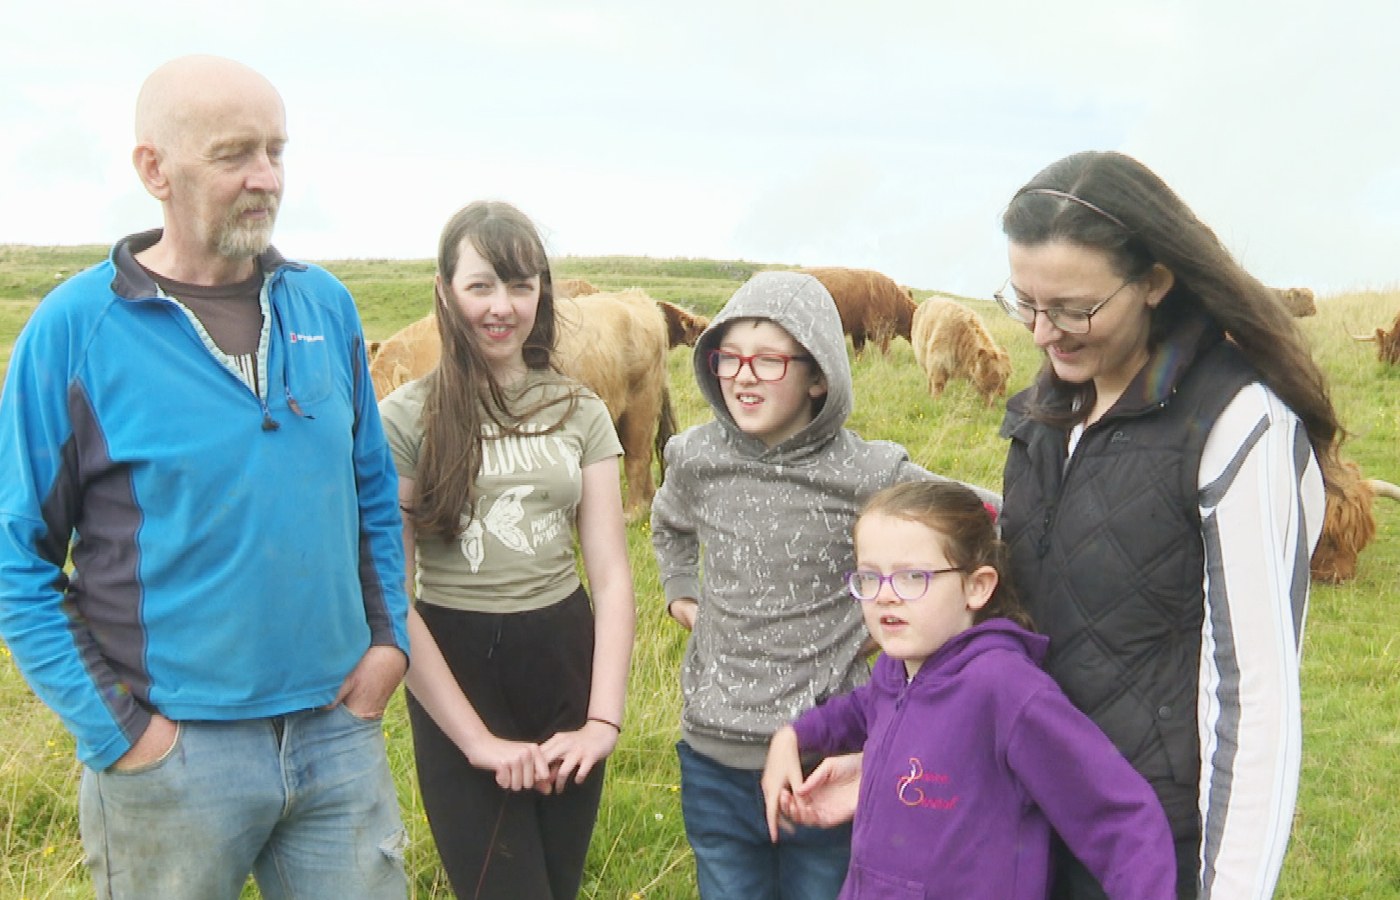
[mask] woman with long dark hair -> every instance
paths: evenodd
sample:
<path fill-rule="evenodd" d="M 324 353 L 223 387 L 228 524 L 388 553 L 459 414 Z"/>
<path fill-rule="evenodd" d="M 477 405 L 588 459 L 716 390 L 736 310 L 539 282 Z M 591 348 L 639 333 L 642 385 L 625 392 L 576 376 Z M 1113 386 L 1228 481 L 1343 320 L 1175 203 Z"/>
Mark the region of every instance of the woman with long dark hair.
<path fill-rule="evenodd" d="M 1309 558 L 1319 536 L 1341 431 L 1324 379 L 1293 320 L 1266 287 L 1245 271 L 1167 185 L 1136 160 L 1118 153 L 1084 152 L 1049 165 L 1015 194 L 1003 216 L 1011 275 L 996 298 L 1008 314 L 1027 326 L 1046 361 L 1034 385 L 1011 399 L 1002 432 L 1011 442 L 1005 470 L 1003 532 L 1011 552 L 1011 572 L 1041 630 L 1051 638 L 1046 669 L 1155 788 L 1171 823 L 1178 859 L 1178 897 L 1271 897 L 1283 859 L 1295 803 L 1301 752 L 1299 657 L 1309 590 Z M 1055 898 L 1098 898 L 1106 895 L 1083 866 L 1061 847 Z"/>

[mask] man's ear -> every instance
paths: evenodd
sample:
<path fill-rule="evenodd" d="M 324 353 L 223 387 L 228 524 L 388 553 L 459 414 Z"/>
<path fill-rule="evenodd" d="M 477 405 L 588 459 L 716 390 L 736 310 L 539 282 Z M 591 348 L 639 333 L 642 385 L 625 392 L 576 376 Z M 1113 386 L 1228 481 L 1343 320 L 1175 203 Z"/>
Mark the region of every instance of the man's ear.
<path fill-rule="evenodd" d="M 148 143 L 141 143 L 136 146 L 132 155 L 133 164 L 145 188 L 153 197 L 163 202 L 170 197 L 170 181 L 164 170 L 162 155 L 154 146 Z"/>

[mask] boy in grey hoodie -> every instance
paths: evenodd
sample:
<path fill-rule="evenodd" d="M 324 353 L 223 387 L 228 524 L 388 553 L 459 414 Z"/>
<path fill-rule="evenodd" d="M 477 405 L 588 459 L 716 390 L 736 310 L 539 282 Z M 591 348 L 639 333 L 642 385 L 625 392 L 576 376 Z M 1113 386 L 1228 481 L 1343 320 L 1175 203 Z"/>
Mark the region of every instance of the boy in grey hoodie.
<path fill-rule="evenodd" d="M 870 494 L 899 481 L 934 478 L 895 443 L 865 440 L 844 427 L 853 405 L 852 380 L 840 318 L 830 294 L 814 277 L 792 272 L 763 272 L 740 288 L 697 341 L 693 358 L 698 385 L 716 418 L 679 434 L 665 446 L 666 478 L 651 506 L 653 542 L 669 613 L 691 632 L 682 668 L 681 781 L 683 819 L 695 855 L 701 898 L 834 899 L 846 874 L 850 830 L 800 828 L 775 845 L 769 839 L 760 779 L 771 734 L 797 714 L 866 680 L 868 639 L 859 607 L 846 595 L 841 577 L 855 563 L 850 536 L 858 507 Z M 999 496 L 979 490 L 984 499 L 999 504 Z"/>

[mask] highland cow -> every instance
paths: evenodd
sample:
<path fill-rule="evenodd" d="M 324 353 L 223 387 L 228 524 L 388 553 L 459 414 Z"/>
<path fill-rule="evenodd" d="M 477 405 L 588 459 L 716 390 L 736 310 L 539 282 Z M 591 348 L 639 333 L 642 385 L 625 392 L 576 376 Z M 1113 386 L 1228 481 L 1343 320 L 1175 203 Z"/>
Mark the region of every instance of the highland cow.
<path fill-rule="evenodd" d="M 1380 328 L 1376 328 L 1373 335 L 1353 335 L 1354 339 L 1359 341 L 1376 343 L 1378 358 L 1381 362 L 1393 365 L 1400 365 L 1400 314 L 1397 315 L 1388 332 Z"/>
<path fill-rule="evenodd" d="M 1304 317 L 1316 315 L 1317 311 L 1314 292 L 1309 288 L 1304 287 L 1300 288 L 1272 288 L 1273 291 L 1285 309 L 1294 317 Z"/>
<path fill-rule="evenodd" d="M 554 283 L 555 297 L 577 297 L 599 293 L 598 289 L 584 278 L 568 278 Z"/>
<path fill-rule="evenodd" d="M 1359 467 L 1352 461 L 1343 461 L 1334 475 L 1335 485 L 1328 491 L 1322 534 L 1311 558 L 1310 570 L 1314 579 L 1334 584 L 1351 580 L 1356 576 L 1359 553 L 1374 539 L 1376 526 L 1373 514 L 1373 499 L 1378 495 L 1400 501 L 1400 487 L 1381 480 L 1363 478 Z"/>
<path fill-rule="evenodd" d="M 832 267 L 817 267 L 798 270 L 819 279 L 833 297 L 841 320 L 843 331 L 851 337 L 855 353 L 862 353 L 867 340 L 874 341 L 883 353 L 888 353 L 890 342 L 895 335 L 910 340 L 915 305 L 911 292 L 881 273 L 869 270 Z"/>
<path fill-rule="evenodd" d="M 930 395 L 938 398 L 951 378 L 961 378 L 969 380 L 989 406 L 1005 393 L 1011 370 L 1009 354 L 998 346 L 980 318 L 969 308 L 950 300 L 931 297 L 920 303 L 913 317 L 911 337 L 915 360 L 926 375 Z"/>

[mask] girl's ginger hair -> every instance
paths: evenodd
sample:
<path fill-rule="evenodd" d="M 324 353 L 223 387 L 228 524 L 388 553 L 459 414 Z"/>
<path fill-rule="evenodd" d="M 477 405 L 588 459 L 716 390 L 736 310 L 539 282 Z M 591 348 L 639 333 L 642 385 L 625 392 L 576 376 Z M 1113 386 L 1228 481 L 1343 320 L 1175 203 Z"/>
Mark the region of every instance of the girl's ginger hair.
<path fill-rule="evenodd" d="M 489 419 L 503 435 L 520 434 L 520 424 L 553 404 L 562 403 L 558 418 L 543 429 L 544 433 L 560 428 L 577 403 L 577 391 L 569 390 L 561 400 L 546 398 L 514 410 L 505 390 L 490 370 L 471 328 L 450 293 L 464 241 L 470 243 L 504 283 L 539 276 L 540 290 L 534 325 L 524 343 L 523 358 L 528 370 L 555 370 L 554 362 L 556 323 L 552 276 L 544 245 L 533 223 L 515 207 L 499 201 L 476 201 L 457 212 L 444 227 L 439 242 L 437 262 L 440 289 L 435 288 L 434 311 L 443 347 L 437 367 L 426 376 L 427 388 L 422 414 L 423 438 L 416 474 L 416 497 L 405 513 L 423 530 L 451 541 L 475 514 L 476 481 L 482 464 L 482 428 Z"/>
<path fill-rule="evenodd" d="M 993 618 L 1006 618 L 1028 630 L 1033 630 L 1034 625 L 1030 615 L 1020 602 L 1009 575 L 1007 546 L 999 539 L 996 524 L 996 511 L 969 488 L 957 482 L 925 480 L 898 483 L 874 494 L 862 505 L 857 522 L 869 515 L 879 514 L 920 524 L 938 533 L 941 538 L 941 550 L 951 565 L 963 570 L 965 575 L 983 566 L 991 567 L 998 575 L 997 584 L 987 603 L 973 614 L 974 625 Z"/>

